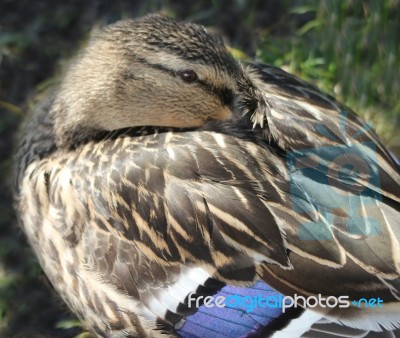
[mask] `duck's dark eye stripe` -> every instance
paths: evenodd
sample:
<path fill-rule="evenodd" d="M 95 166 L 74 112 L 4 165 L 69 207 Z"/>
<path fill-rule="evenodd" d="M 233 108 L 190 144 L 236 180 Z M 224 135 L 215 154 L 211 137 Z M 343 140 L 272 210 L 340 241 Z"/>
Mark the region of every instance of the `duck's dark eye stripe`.
<path fill-rule="evenodd" d="M 226 87 L 216 87 L 206 82 L 207 81 L 198 80 L 197 82 L 200 84 L 201 88 L 202 88 L 209 93 L 219 98 L 222 104 L 226 106 L 228 106 L 232 105 L 234 99 L 234 95 L 233 90 L 230 89 Z"/>
<path fill-rule="evenodd" d="M 221 103 L 226 106 L 232 105 L 234 98 L 234 94 L 232 90 L 226 87 L 216 87 L 205 81 L 198 78 L 195 82 L 197 85 L 208 93 L 213 95 L 220 99 Z M 177 72 L 162 65 L 158 64 L 150 63 L 143 58 L 138 58 L 138 61 L 148 66 L 164 72 L 169 74 L 172 76 L 180 76 L 180 72 Z"/>
<path fill-rule="evenodd" d="M 154 63 L 149 63 L 146 59 L 142 58 L 138 58 L 137 60 L 142 63 L 148 66 L 164 72 L 169 74 L 175 77 L 176 75 L 177 77 L 177 72 L 166 67 L 162 65 Z"/>
<path fill-rule="evenodd" d="M 229 106 L 230 106 L 233 104 L 234 98 L 234 92 L 230 89 L 225 87 L 223 88 L 217 89 L 218 95 L 221 99 L 221 101 L 224 105 Z"/>

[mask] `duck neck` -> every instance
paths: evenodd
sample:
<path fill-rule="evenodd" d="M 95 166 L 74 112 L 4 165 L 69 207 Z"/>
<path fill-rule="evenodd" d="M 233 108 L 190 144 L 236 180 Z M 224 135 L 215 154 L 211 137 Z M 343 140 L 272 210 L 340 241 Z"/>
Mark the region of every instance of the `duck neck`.
<path fill-rule="evenodd" d="M 32 111 L 31 115 L 21 129 L 20 132 L 22 136 L 15 159 L 17 164 L 15 181 L 17 190 L 21 182 L 24 172 L 29 165 L 35 161 L 42 159 L 56 151 L 57 147 L 54 131 L 54 122 L 53 117 L 48 113 L 51 107 L 55 97 L 50 96 L 50 98 L 45 102 Z"/>

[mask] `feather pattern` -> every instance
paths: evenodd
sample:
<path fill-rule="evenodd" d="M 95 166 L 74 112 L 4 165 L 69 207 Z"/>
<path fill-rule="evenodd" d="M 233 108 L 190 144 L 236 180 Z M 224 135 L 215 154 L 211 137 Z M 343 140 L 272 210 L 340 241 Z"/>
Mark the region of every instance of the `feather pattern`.
<path fill-rule="evenodd" d="M 322 337 L 322 332 L 334 332 L 337 336 L 360 337 L 371 331 L 392 331 L 400 326 L 398 314 L 400 310 L 400 174 L 399 165 L 370 128 L 350 110 L 314 87 L 277 68 L 256 63 L 236 68 L 230 59 L 228 71 L 236 72 L 237 104 L 229 119 L 212 121 L 191 128 L 138 127 L 99 132 L 70 147 L 62 147 L 57 139 L 55 115 L 60 106 L 54 97 L 36 110 L 26 129 L 38 132 L 26 134 L 17 157 L 17 206 L 23 228 L 49 279 L 67 303 L 86 323 L 93 333 L 101 337 L 137 337 L 176 336 L 189 337 L 288 336 Z M 206 296 L 257 295 L 262 293 L 280 297 L 293 295 L 335 297 L 346 296 L 351 300 L 378 296 L 385 304 L 382 309 L 339 308 L 291 309 L 287 315 L 280 307 L 257 308 L 254 312 L 243 309 L 200 306 Z M 220 47 L 212 50 L 222 63 L 225 57 Z M 215 83 L 206 95 L 217 95 Z M 198 302 L 197 308 L 190 305 L 192 300 Z"/>

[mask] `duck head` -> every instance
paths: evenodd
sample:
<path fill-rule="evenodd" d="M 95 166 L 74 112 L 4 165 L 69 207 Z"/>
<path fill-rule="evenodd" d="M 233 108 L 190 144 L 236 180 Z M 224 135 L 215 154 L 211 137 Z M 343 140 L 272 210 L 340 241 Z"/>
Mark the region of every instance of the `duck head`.
<path fill-rule="evenodd" d="M 76 142 L 100 131 L 108 131 L 137 126 L 156 126 L 186 128 L 198 127 L 211 120 L 225 120 L 231 118 L 234 103 L 240 88 L 251 86 L 242 67 L 233 58 L 221 40 L 208 32 L 202 27 L 196 24 L 176 22 L 166 17 L 154 15 L 135 20 L 121 21 L 106 27 L 93 37 L 66 74 L 53 105 L 55 132 L 58 145 L 63 146 Z"/>

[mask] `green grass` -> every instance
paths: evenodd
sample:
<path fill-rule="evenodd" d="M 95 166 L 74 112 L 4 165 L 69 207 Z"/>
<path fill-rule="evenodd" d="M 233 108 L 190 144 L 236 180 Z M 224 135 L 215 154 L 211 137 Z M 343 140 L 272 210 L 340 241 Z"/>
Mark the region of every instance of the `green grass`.
<path fill-rule="evenodd" d="M 400 40 L 398 32 L 400 27 L 400 7 L 398 2 L 389 0 L 375 1 L 346 1 L 325 0 L 321 1 L 304 1 L 301 6 L 290 8 L 292 18 L 310 15 L 311 19 L 299 27 L 291 27 L 291 33 L 284 37 L 275 37 L 267 33 L 257 51 L 257 55 L 262 61 L 273 64 L 316 84 L 320 88 L 334 96 L 351 107 L 373 125 L 376 130 L 399 154 L 400 142 L 399 130 L 400 112 L 400 79 Z"/>

